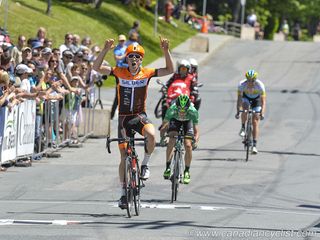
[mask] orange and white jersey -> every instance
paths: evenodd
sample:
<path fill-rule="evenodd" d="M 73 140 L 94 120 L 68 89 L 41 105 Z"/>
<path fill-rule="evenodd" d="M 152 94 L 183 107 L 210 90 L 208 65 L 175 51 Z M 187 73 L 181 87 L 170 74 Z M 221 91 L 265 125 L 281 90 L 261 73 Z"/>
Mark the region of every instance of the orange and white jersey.
<path fill-rule="evenodd" d="M 157 70 L 152 68 L 140 68 L 140 71 L 136 75 L 132 75 L 127 68 L 114 67 L 112 70 L 111 75 L 115 76 L 117 88 L 118 102 L 119 116 L 129 115 L 133 115 L 141 113 L 146 111 L 145 106 L 146 102 L 148 85 L 151 78 L 157 76 Z"/>

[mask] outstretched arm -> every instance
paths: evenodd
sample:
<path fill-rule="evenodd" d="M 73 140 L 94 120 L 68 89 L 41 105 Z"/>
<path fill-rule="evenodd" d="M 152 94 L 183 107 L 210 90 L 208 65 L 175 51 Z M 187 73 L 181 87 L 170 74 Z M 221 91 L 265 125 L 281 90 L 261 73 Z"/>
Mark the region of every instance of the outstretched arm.
<path fill-rule="evenodd" d="M 93 66 L 93 70 L 94 70 L 104 75 L 109 75 L 112 69 L 110 66 L 102 66 L 102 62 L 103 62 L 105 56 L 109 50 L 113 48 L 114 39 L 107 39 L 105 42 L 104 48 L 102 50 L 95 61 L 94 60 Z"/>
<path fill-rule="evenodd" d="M 172 57 L 169 50 L 169 40 L 160 36 L 160 46 L 163 51 L 165 59 L 166 65 L 166 66 L 167 67 L 158 69 L 158 75 L 159 77 L 163 76 L 168 75 L 174 72 L 174 69 Z"/>

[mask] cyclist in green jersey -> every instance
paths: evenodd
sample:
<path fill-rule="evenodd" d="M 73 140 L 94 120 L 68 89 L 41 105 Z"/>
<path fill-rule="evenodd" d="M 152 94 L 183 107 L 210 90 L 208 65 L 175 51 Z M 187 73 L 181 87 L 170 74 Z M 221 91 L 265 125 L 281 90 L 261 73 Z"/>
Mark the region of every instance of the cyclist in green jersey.
<path fill-rule="evenodd" d="M 170 167 L 173 154 L 174 144 L 175 146 L 175 140 L 174 136 L 177 136 L 180 129 L 182 126 L 185 138 L 184 142 L 185 150 L 185 167 L 183 180 L 186 185 L 190 182 L 190 166 L 192 158 L 192 149 L 196 147 L 199 140 L 199 126 L 198 128 L 199 116 L 198 111 L 197 111 L 187 95 L 180 95 L 177 99 L 175 103 L 167 110 L 161 129 L 161 136 L 164 136 L 167 126 L 169 125 L 168 133 L 169 137 L 169 141 L 167 146 L 166 155 L 166 169 L 163 175 L 166 180 L 170 177 L 171 171 Z M 192 143 L 194 138 L 194 144 Z"/>

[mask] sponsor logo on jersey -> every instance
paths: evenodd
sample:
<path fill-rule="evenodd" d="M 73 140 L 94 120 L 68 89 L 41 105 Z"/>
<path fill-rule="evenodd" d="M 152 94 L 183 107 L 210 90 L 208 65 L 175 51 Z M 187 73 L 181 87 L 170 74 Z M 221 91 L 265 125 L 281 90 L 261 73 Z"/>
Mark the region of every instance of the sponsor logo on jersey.
<path fill-rule="evenodd" d="M 125 87 L 133 88 L 138 87 L 145 87 L 147 85 L 148 81 L 147 77 L 146 79 L 133 80 L 119 79 L 120 81 L 120 86 Z"/>

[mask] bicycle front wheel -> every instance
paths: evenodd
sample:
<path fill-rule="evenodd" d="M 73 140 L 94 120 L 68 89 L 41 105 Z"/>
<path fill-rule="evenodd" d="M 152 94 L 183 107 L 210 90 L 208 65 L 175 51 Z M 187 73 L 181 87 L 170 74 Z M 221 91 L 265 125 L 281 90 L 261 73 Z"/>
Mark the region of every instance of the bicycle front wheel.
<path fill-rule="evenodd" d="M 134 186 L 133 197 L 134 206 L 136 215 L 139 216 L 140 214 L 141 203 L 140 202 L 140 196 L 141 180 L 139 176 L 140 176 L 140 170 L 139 165 L 137 159 L 133 159 L 132 163 L 133 171 L 133 178 L 132 178 Z"/>
<path fill-rule="evenodd" d="M 125 182 L 126 186 L 125 190 L 126 190 L 127 210 L 127 214 L 129 218 L 131 218 L 133 210 L 133 196 L 132 179 L 131 163 L 131 159 L 128 157 L 125 162 Z"/>
<path fill-rule="evenodd" d="M 180 153 L 177 151 L 175 151 L 174 156 L 174 164 L 173 173 L 171 177 L 172 185 L 171 203 L 172 203 L 177 200 L 178 191 L 179 183 L 179 177 L 180 173 L 179 164 Z"/>

